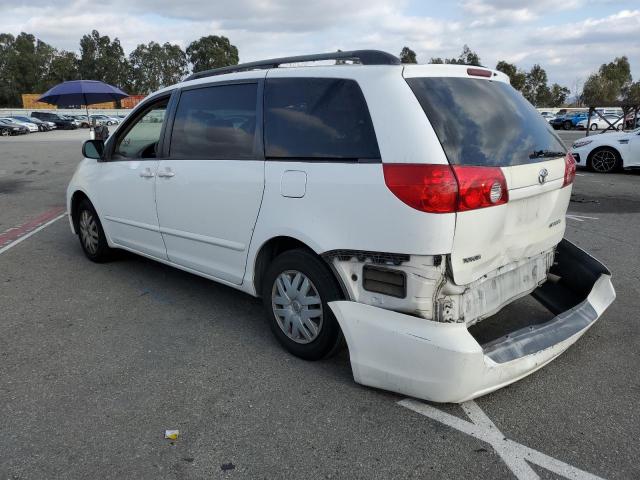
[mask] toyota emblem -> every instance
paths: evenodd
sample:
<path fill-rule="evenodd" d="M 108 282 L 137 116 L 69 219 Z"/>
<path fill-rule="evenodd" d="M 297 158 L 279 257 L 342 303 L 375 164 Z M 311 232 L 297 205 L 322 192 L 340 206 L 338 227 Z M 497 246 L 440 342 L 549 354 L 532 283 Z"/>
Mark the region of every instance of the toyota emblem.
<path fill-rule="evenodd" d="M 549 172 L 548 171 L 546 168 L 544 168 L 539 171 L 538 180 L 538 181 L 541 185 L 545 183 Z"/>

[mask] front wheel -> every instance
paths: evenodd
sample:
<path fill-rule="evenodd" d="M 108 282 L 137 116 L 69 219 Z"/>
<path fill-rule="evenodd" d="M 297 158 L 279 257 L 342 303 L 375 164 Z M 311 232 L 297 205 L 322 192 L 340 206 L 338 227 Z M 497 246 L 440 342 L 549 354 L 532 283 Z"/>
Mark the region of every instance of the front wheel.
<path fill-rule="evenodd" d="M 342 336 L 339 325 L 327 302 L 341 299 L 342 295 L 339 285 L 328 267 L 314 254 L 305 250 L 298 249 L 284 252 L 275 259 L 267 270 L 263 284 L 262 295 L 266 316 L 272 332 L 283 347 L 294 355 L 307 360 L 319 360 L 337 351 L 342 341 Z"/>
<path fill-rule="evenodd" d="M 599 173 L 609 173 L 617 169 L 620 163 L 620 160 L 618 152 L 610 148 L 605 147 L 593 151 L 589 157 L 586 165 L 592 170 Z"/>
<path fill-rule="evenodd" d="M 567 121 L 563 123 L 563 129 L 566 130 L 570 130 L 572 127 L 572 123 L 571 121 Z"/>
<path fill-rule="evenodd" d="M 91 203 L 86 199 L 81 201 L 77 209 L 76 216 L 76 223 L 77 231 L 83 251 L 89 260 L 98 263 L 102 263 L 111 259 L 113 251 L 109 246 L 98 216 Z"/>
<path fill-rule="evenodd" d="M 590 129 L 590 130 L 594 131 L 598 129 L 598 128 L 597 124 L 593 123 L 595 124 L 591 124 Z"/>

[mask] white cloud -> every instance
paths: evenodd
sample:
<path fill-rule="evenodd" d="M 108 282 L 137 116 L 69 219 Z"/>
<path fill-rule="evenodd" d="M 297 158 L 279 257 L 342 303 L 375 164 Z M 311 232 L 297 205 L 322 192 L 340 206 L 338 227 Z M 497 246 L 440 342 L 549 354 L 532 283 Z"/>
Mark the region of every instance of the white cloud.
<path fill-rule="evenodd" d="M 536 62 L 548 71 L 550 80 L 570 85 L 578 77 L 584 78 L 602 63 L 624 54 L 630 58 L 636 77 L 640 77 L 640 46 L 637 35 L 640 30 L 640 10 L 621 10 L 614 1 L 604 8 L 601 0 L 597 2 L 599 12 L 608 7 L 608 14 L 603 16 L 584 14 L 594 8 L 594 0 L 469 0 L 464 0 L 445 19 L 437 16 L 439 0 L 434 0 L 429 15 L 419 15 L 408 0 L 207 0 L 137 0 L 106 0 L 101 3 L 87 0 L 18 0 L 0 3 L 0 32 L 29 32 L 59 48 L 77 50 L 80 37 L 94 29 L 112 37 L 118 37 L 127 53 L 140 43 L 152 41 L 178 43 L 184 48 L 200 36 L 212 34 L 226 35 L 239 49 L 242 62 L 271 57 L 341 49 L 378 48 L 397 54 L 405 44 L 417 52 L 419 61 L 426 62 L 433 56 L 451 57 L 458 55 L 465 43 L 478 52 L 484 64 L 492 68 L 498 60 L 506 60 L 528 69 Z"/>

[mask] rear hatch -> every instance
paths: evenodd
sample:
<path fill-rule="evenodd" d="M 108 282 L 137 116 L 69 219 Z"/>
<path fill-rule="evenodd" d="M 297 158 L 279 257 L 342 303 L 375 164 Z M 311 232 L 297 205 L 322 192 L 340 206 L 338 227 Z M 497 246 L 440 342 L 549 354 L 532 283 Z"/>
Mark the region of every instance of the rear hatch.
<path fill-rule="evenodd" d="M 406 78 L 436 133 L 453 171 L 465 171 L 493 172 L 493 176 L 503 174 L 507 192 L 506 202 L 457 212 L 455 233 L 450 262 L 455 283 L 461 285 L 468 284 L 501 267 L 535 256 L 552 248 L 561 241 L 565 228 L 565 215 L 570 198 L 571 186 L 565 187 L 566 149 L 547 122 L 523 96 L 501 79 L 470 77 L 464 69 L 459 69 L 461 76 Z"/>

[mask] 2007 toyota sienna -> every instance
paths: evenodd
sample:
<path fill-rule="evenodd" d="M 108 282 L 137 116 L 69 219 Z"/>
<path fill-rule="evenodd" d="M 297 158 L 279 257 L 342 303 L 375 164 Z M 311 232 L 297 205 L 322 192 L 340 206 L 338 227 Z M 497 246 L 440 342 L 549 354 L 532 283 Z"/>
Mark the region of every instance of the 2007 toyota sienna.
<path fill-rule="evenodd" d="M 267 60 L 196 73 L 184 82 L 152 94 L 134 110 L 105 143 L 91 139 L 83 147 L 84 156 L 68 187 L 68 209 L 71 225 L 89 259 L 102 263 L 115 248 L 125 249 L 261 297 L 270 328 L 286 351 L 312 361 L 333 353 L 346 341 L 356 382 L 438 402 L 462 402 L 512 383 L 545 365 L 573 344 L 601 315 L 616 297 L 607 268 L 563 237 L 576 163 L 547 123 L 511 85 L 504 74 L 486 68 L 454 65 L 401 65 L 397 58 L 384 52 L 363 50 Z M 544 321 L 526 318 L 507 323 L 490 339 L 476 333 L 483 321 L 517 299 L 530 294 L 553 314 Z M 283 67 L 324 60 L 324 64 Z"/>

